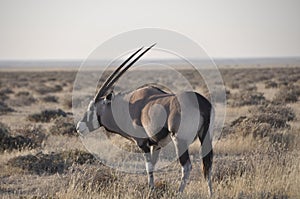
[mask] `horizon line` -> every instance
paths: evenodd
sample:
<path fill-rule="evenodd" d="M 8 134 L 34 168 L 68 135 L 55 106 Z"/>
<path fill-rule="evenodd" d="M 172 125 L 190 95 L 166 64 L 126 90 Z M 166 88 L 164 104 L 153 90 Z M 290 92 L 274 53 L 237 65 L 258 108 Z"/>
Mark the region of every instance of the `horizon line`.
<path fill-rule="evenodd" d="M 268 59 L 300 59 L 300 55 L 298 56 L 265 56 L 241 57 L 208 57 L 207 59 L 203 58 L 189 58 L 188 60 L 198 61 L 207 60 L 243 60 Z M 66 58 L 47 58 L 21 59 L 1 59 L 0 57 L 0 62 L 82 62 L 86 59 Z M 147 58 L 143 60 L 141 61 L 176 61 L 179 59 L 169 58 Z M 112 59 L 94 59 L 90 61 L 109 61 Z"/>

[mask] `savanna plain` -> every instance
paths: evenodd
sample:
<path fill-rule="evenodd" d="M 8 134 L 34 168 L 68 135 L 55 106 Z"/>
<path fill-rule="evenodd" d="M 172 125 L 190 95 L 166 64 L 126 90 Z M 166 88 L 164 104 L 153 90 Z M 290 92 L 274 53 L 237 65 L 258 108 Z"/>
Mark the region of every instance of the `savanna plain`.
<path fill-rule="evenodd" d="M 180 194 L 176 193 L 181 175 L 181 169 L 178 162 L 171 163 L 167 169 L 155 173 L 155 181 L 156 189 L 152 191 L 148 188 L 146 173 L 135 174 L 122 172 L 101 163 L 86 149 L 76 131 L 72 111 L 72 94 L 76 71 L 51 70 L 47 71 L 10 71 L 4 69 L 0 70 L 0 198 L 209 198 L 207 186 L 203 176 L 201 161 L 199 156 L 200 144 L 197 140 L 189 149 L 193 166 L 189 182 L 184 192 Z M 220 71 L 225 85 L 227 102 L 226 116 L 221 135 L 214 140 L 214 158 L 212 178 L 214 194 L 212 198 L 300 198 L 300 96 L 300 66 L 276 67 L 262 65 L 258 67 L 247 66 L 239 67 L 222 67 Z M 204 81 L 192 71 L 181 68 L 180 72 L 191 82 L 194 90 L 210 98 Z M 139 151 L 134 144 L 116 135 L 109 137 L 115 145 L 129 151 Z M 144 73 L 137 70 L 128 81 L 135 81 L 134 75 L 141 77 Z M 174 82 L 173 77 L 166 73 L 164 81 Z M 82 101 L 87 97 L 83 94 Z M 94 94 L 89 92 L 90 97 Z"/>

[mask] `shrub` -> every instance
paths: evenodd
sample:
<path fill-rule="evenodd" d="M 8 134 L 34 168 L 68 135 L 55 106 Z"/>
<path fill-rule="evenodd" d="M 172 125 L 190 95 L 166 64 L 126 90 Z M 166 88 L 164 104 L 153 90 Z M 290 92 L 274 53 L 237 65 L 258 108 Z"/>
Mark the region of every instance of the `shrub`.
<path fill-rule="evenodd" d="M 11 94 L 15 92 L 11 89 L 9 88 L 5 88 L 0 90 L 0 95 L 7 94 Z"/>
<path fill-rule="evenodd" d="M 63 90 L 63 87 L 59 85 L 55 85 L 54 87 L 50 87 L 43 84 L 39 85 L 38 87 L 34 87 L 33 89 L 40 94 L 44 94 L 56 92 L 59 92 Z"/>
<path fill-rule="evenodd" d="M 261 138 L 270 136 L 274 133 L 277 128 L 282 128 L 289 127 L 288 122 L 295 119 L 295 115 L 291 108 L 282 106 L 270 105 L 266 106 L 262 106 L 254 107 L 248 111 L 251 113 L 247 116 L 242 116 L 231 122 L 229 126 L 224 127 L 222 132 L 225 137 L 230 134 L 234 134 L 236 133 L 240 134 L 245 137 L 246 136 L 251 135 L 255 138 Z"/>
<path fill-rule="evenodd" d="M 35 102 L 36 102 L 36 100 L 29 92 L 25 91 L 21 91 L 21 92 L 16 93 L 16 99 L 11 100 L 10 103 L 13 106 L 29 106 Z"/>
<path fill-rule="evenodd" d="M 266 89 L 271 88 L 277 88 L 278 86 L 278 85 L 275 81 L 269 80 L 267 81 L 265 81 L 265 87 Z"/>
<path fill-rule="evenodd" d="M 28 96 L 31 94 L 27 91 L 21 91 L 17 93 L 16 92 L 15 96 L 20 97 Z"/>
<path fill-rule="evenodd" d="M 13 92 L 14 91 L 9 88 L 4 88 L 0 90 L 0 99 L 3 101 L 9 99 L 9 98 L 8 94 L 12 94 Z"/>
<path fill-rule="evenodd" d="M 237 93 L 229 95 L 228 103 L 229 105 L 235 107 L 239 106 L 254 105 L 260 105 L 266 103 L 266 100 L 262 93 L 254 91 L 244 91 L 242 92 Z"/>
<path fill-rule="evenodd" d="M 15 110 L 9 107 L 8 106 L 6 103 L 0 101 L 0 115 L 5 114 L 9 112 L 13 112 Z"/>
<path fill-rule="evenodd" d="M 296 118 L 295 114 L 291 108 L 283 106 L 277 105 L 267 105 L 265 106 L 261 106 L 255 107 L 249 110 L 249 112 L 253 115 L 253 119 L 257 118 L 256 119 L 256 121 L 260 123 L 269 123 L 272 127 L 276 128 L 280 128 L 288 126 L 286 122 L 291 121 Z"/>
<path fill-rule="evenodd" d="M 8 98 L 10 97 L 5 94 L 0 94 L 0 100 L 2 101 L 6 101 L 4 100 L 10 99 Z"/>
<path fill-rule="evenodd" d="M 64 111 L 60 109 L 55 110 L 49 109 L 51 110 L 44 110 L 40 113 L 37 113 L 29 115 L 28 118 L 29 121 L 38 122 L 50 122 L 51 120 L 61 116 L 64 117 L 68 116 L 67 115 Z"/>
<path fill-rule="evenodd" d="M 22 135 L 11 136 L 9 133 L 9 129 L 4 124 L 0 123 L 0 152 L 6 151 L 17 150 L 21 150 L 25 148 L 31 149 L 37 147 L 38 145 L 34 140 L 28 137 L 20 136 Z"/>
<path fill-rule="evenodd" d="M 54 124 L 50 129 L 50 132 L 55 135 L 65 135 L 72 136 L 77 135 L 76 130 L 76 128 L 73 122 L 72 118 L 57 117 L 59 118 L 55 119 Z"/>
<path fill-rule="evenodd" d="M 238 89 L 239 88 L 239 84 L 236 82 L 231 82 L 227 85 L 232 89 Z"/>
<path fill-rule="evenodd" d="M 27 148 L 30 149 L 35 148 L 35 143 L 29 138 L 24 137 L 24 136 L 19 135 L 17 136 L 10 136 L 4 137 L 1 141 L 0 151 L 3 152 L 3 151 L 20 150 Z"/>
<path fill-rule="evenodd" d="M 4 124 L 0 122 L 0 139 L 4 139 L 2 138 L 9 136 L 9 131 L 8 127 Z"/>
<path fill-rule="evenodd" d="M 43 103 L 44 102 L 57 103 L 58 102 L 58 98 L 56 96 L 50 95 L 48 95 L 42 98 Z"/>
<path fill-rule="evenodd" d="M 61 173 L 65 172 L 68 168 L 74 164 L 90 164 L 95 162 L 93 155 L 87 152 L 78 150 L 73 150 L 71 151 L 65 151 L 58 153 L 45 154 L 41 152 L 34 155 L 30 155 L 20 156 L 10 159 L 7 164 L 14 167 L 18 167 L 29 172 L 41 175 L 42 174 L 50 174 Z"/>
<path fill-rule="evenodd" d="M 39 125 L 38 126 L 32 125 L 27 125 L 20 129 L 17 129 L 13 132 L 16 134 L 23 135 L 23 136 L 31 139 L 34 143 L 34 147 L 40 147 L 42 146 L 44 141 L 47 137 L 45 133 L 43 132 L 47 131 L 41 127 L 43 126 Z"/>
<path fill-rule="evenodd" d="M 298 97 L 300 96 L 300 88 L 299 86 L 295 86 L 291 85 L 289 86 L 285 86 L 280 88 L 280 89 L 276 94 L 273 100 L 274 105 L 275 104 L 278 104 L 293 103 L 298 101 Z"/>
<path fill-rule="evenodd" d="M 266 123 L 260 123 L 256 121 L 251 118 L 243 117 L 239 117 L 239 118 L 231 123 L 230 127 L 224 127 L 222 134 L 225 137 L 230 134 L 238 134 L 244 137 L 248 136 L 249 135 L 253 136 L 253 138 L 262 138 L 267 136 L 273 132 L 273 129 L 272 129 L 270 124 Z"/>

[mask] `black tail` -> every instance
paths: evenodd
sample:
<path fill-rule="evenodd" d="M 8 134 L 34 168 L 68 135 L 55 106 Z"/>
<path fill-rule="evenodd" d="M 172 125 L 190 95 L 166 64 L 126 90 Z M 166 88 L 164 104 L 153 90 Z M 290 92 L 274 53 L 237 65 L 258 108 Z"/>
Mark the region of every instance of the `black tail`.
<path fill-rule="evenodd" d="M 200 110 L 201 115 L 203 118 L 203 125 L 199 133 L 198 134 L 201 144 L 201 152 L 203 164 L 203 169 L 204 177 L 207 178 L 210 171 L 212 167 L 213 158 L 212 137 L 211 133 L 214 119 L 214 110 L 211 104 L 207 99 L 202 96 L 198 96 L 198 102 Z"/>

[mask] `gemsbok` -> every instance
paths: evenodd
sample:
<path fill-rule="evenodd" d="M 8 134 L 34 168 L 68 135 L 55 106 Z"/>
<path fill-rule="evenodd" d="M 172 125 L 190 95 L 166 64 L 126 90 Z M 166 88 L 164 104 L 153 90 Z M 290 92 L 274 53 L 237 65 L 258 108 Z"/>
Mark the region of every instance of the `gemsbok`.
<path fill-rule="evenodd" d="M 182 170 L 181 181 L 179 187 L 179 192 L 183 192 L 189 177 L 192 166 L 189 155 L 188 148 L 191 143 L 198 137 L 201 143 L 201 148 L 204 176 L 207 181 L 208 185 L 209 194 L 212 195 L 211 173 L 213 157 L 211 128 L 214 112 L 212 105 L 207 99 L 198 93 L 190 91 L 186 91 L 176 94 L 165 91 L 154 85 L 145 85 L 130 92 L 114 94 L 113 90 L 114 85 L 125 72 L 148 51 L 155 45 L 155 44 L 142 51 L 143 47 L 139 49 L 123 62 L 105 81 L 89 105 L 83 117 L 78 123 L 76 128 L 80 135 L 84 135 L 103 126 L 107 132 L 115 133 L 135 142 L 142 151 L 143 151 L 146 163 L 146 170 L 148 177 L 149 188 L 154 189 L 154 179 L 153 172 L 158 159 L 160 150 L 168 140 L 173 142 Z M 129 110 L 129 116 L 124 110 Z M 125 65 L 132 60 L 127 66 Z"/>

